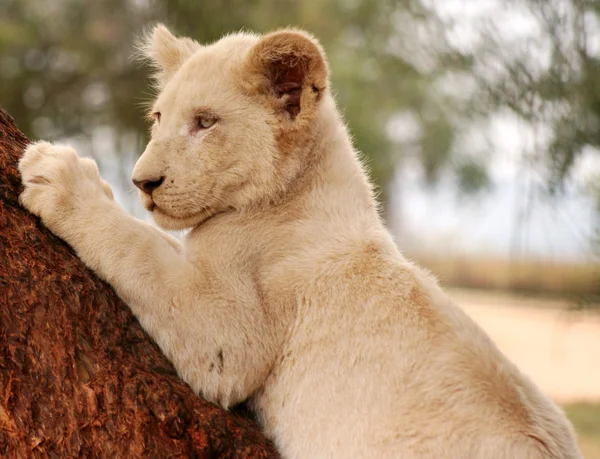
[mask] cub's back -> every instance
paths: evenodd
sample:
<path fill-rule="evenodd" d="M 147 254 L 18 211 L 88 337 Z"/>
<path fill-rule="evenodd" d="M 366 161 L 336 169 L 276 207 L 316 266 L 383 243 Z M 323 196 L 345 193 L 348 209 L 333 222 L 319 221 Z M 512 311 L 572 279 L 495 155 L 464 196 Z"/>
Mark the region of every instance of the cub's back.
<path fill-rule="evenodd" d="M 335 457 L 401 457 L 465 457 L 478 458 L 501 457 L 512 458 L 547 457 L 576 458 L 566 452 L 577 450 L 572 430 L 561 412 L 502 355 L 481 329 L 459 308 L 454 305 L 427 273 L 408 262 L 388 243 L 374 241 L 336 247 L 329 242 L 328 250 L 316 249 L 322 256 L 303 266 L 302 275 L 296 278 L 297 319 L 276 371 L 266 385 L 263 402 L 276 414 L 272 425 L 294 425 L 290 432 L 290 452 L 295 444 L 313 444 L 315 457 L 328 457 L 320 448 L 336 444 Z M 285 442 L 286 435 L 278 435 Z"/>

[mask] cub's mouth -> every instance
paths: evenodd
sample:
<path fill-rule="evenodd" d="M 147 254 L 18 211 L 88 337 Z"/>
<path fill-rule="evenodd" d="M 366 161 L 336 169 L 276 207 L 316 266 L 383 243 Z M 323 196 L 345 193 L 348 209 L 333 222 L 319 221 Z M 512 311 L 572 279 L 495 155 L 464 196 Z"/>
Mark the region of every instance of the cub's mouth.
<path fill-rule="evenodd" d="M 140 192 L 139 195 L 143 206 L 147 211 L 152 212 L 156 209 L 156 204 L 150 195 L 144 192 Z"/>
<path fill-rule="evenodd" d="M 142 203 L 145 209 L 151 213 L 155 221 L 161 226 L 173 229 L 179 229 L 200 226 L 217 217 L 231 212 L 237 210 L 230 206 L 224 208 L 216 209 L 208 205 L 202 207 L 198 211 L 183 215 L 176 215 L 163 207 L 156 203 L 152 197 L 142 193 Z"/>
<path fill-rule="evenodd" d="M 210 206 L 204 206 L 198 210 L 185 211 L 181 210 L 177 211 L 171 209 L 163 203 L 157 202 L 152 195 L 141 191 L 140 196 L 143 207 L 150 213 L 159 213 L 164 216 L 176 220 L 183 220 L 196 219 L 201 216 L 203 217 L 208 214 L 216 213 L 217 209 L 214 209 Z"/>

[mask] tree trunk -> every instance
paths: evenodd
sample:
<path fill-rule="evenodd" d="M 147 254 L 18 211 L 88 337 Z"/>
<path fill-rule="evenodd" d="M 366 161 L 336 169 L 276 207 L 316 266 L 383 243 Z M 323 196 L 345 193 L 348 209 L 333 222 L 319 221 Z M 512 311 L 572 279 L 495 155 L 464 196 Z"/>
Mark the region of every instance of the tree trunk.
<path fill-rule="evenodd" d="M 133 457 L 268 458 L 277 457 L 274 448 L 262 435 L 258 427 L 243 410 L 228 412 L 196 396 L 190 388 L 178 378 L 173 368 L 112 289 L 87 269 L 68 246 L 45 229 L 38 219 L 19 206 L 18 197 L 21 187 L 16 165 L 28 141 L 16 127 L 8 114 L 0 109 L 0 457 Z"/>

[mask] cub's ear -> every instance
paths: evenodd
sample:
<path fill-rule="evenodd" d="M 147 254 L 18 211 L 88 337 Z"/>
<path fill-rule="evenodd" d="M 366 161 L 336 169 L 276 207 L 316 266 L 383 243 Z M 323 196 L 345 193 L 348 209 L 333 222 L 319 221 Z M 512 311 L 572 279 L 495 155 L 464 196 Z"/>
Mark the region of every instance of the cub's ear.
<path fill-rule="evenodd" d="M 162 24 L 158 24 L 138 42 L 139 55 L 143 60 L 147 60 L 153 68 L 154 72 L 152 76 L 155 80 L 159 88 L 163 88 L 166 83 L 189 57 L 203 46 L 189 38 L 179 38 L 175 36 Z"/>
<path fill-rule="evenodd" d="M 287 29 L 267 34 L 251 50 L 248 60 L 250 75 L 253 86 L 263 93 L 272 97 L 277 108 L 287 114 L 292 121 L 302 112 L 309 111 L 322 96 L 327 87 L 328 79 L 328 68 L 323 51 L 318 41 L 303 31 Z"/>

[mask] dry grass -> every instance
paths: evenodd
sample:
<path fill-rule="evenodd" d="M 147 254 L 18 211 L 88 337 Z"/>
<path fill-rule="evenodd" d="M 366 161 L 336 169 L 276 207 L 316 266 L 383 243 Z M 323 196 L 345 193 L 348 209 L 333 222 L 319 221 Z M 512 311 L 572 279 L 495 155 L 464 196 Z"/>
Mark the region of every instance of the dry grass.
<path fill-rule="evenodd" d="M 512 291 L 526 293 L 579 298 L 583 301 L 599 302 L 600 294 L 600 264 L 524 259 L 510 260 L 488 256 L 462 256 L 450 255 L 442 257 L 423 253 L 408 253 L 409 258 L 432 271 L 445 286 Z"/>
<path fill-rule="evenodd" d="M 600 459 L 600 404 L 593 404 L 579 403 L 565 406 L 565 412 L 573 424 L 578 435 L 579 441 L 583 454 L 586 459 Z"/>

